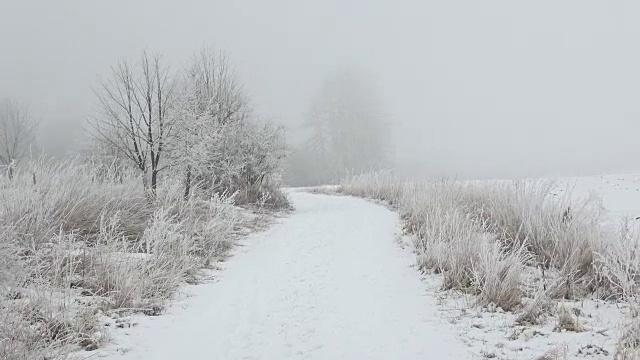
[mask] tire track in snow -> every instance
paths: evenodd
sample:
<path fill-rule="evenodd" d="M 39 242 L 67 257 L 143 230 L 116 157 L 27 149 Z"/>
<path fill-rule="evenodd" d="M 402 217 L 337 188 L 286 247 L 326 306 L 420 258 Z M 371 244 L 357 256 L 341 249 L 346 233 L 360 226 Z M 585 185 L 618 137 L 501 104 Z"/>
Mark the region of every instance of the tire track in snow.
<path fill-rule="evenodd" d="M 227 263 L 218 282 L 192 287 L 188 290 L 193 296 L 173 306 L 166 315 L 155 318 L 141 318 L 139 326 L 116 335 L 112 351 L 103 351 L 99 357 L 109 359 L 190 360 L 219 359 L 223 360 L 246 359 L 350 359 L 436 359 L 440 360 L 473 358 L 448 324 L 438 316 L 436 300 L 428 295 L 413 267 L 413 255 L 401 249 L 395 241 L 398 217 L 386 208 L 356 198 L 294 193 L 290 194 L 297 211 L 265 233 L 253 235 L 244 242 L 249 245 L 240 249 Z"/>

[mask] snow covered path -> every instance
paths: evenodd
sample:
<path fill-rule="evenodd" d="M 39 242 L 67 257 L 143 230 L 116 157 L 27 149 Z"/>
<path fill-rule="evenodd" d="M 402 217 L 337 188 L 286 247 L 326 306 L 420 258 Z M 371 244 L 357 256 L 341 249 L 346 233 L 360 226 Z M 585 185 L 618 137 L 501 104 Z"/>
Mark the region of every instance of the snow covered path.
<path fill-rule="evenodd" d="M 305 359 L 348 360 L 381 359 L 426 360 L 471 359 L 471 355 L 456 337 L 451 326 L 438 316 L 436 300 L 426 294 L 425 288 L 412 266 L 414 258 L 409 251 L 401 249 L 396 240 L 399 220 L 395 214 L 383 207 L 356 198 L 294 193 L 290 193 L 297 211 L 266 232 L 249 237 L 229 261 L 215 283 L 190 287 L 193 295 L 161 317 L 142 319 L 139 326 L 127 330 L 128 334 L 116 334 L 115 340 L 121 351 L 102 354 L 101 358 L 164 360 Z"/>

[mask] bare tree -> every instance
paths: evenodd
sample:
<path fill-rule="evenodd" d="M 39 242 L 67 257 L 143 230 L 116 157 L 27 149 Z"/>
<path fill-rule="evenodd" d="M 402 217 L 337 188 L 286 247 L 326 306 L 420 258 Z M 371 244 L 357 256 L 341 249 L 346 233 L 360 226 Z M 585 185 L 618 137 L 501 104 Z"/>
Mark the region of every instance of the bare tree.
<path fill-rule="evenodd" d="M 31 113 L 29 105 L 25 103 L 20 103 L 7 99 L 5 99 L 0 102 L 0 163 L 8 169 L 9 178 L 13 178 L 15 168 L 18 164 L 27 154 L 30 148 L 34 143 L 36 139 L 36 135 L 39 124 L 39 120 Z"/>
<path fill-rule="evenodd" d="M 130 160 L 143 174 L 144 187 L 148 187 L 147 178 L 150 173 L 151 191 L 155 196 L 159 172 L 166 167 L 161 167 L 166 147 L 172 136 L 172 119 L 169 112 L 173 99 L 174 81 L 168 68 L 163 65 L 160 55 L 149 56 L 144 52 L 138 65 L 134 68 L 127 61 L 123 61 L 112 69 L 112 78 L 108 81 L 103 81 L 99 87 L 94 90 L 100 105 L 99 115 L 94 117 L 91 122 L 92 128 L 91 135 L 96 139 L 112 147 Z"/>

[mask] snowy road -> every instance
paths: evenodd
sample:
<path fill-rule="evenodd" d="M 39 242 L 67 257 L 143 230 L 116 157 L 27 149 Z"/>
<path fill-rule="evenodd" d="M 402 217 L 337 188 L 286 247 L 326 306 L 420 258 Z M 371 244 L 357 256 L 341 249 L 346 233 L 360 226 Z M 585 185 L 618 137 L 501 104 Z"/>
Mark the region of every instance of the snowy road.
<path fill-rule="evenodd" d="M 289 359 L 363 360 L 368 359 L 428 359 L 439 360 L 472 358 L 448 324 L 437 315 L 436 300 L 426 295 L 425 288 L 412 266 L 414 256 L 396 243 L 398 217 L 388 210 L 360 199 L 298 193 L 291 193 L 297 211 L 267 232 L 250 237 L 228 262 L 215 283 L 190 287 L 192 296 L 169 310 L 168 314 L 153 318 L 143 318 L 138 326 L 116 335 L 115 340 L 120 350 L 103 353 L 101 357 L 112 359 L 184 360 Z"/>

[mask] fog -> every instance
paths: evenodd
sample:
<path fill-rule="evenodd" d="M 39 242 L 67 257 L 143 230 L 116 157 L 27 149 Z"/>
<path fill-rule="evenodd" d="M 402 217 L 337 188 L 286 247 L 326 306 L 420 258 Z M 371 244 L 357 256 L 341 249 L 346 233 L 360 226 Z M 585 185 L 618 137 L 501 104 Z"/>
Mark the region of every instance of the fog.
<path fill-rule="evenodd" d="M 176 66 L 182 65 L 191 54 L 206 44 L 228 52 L 261 116 L 285 123 L 294 143 L 313 94 L 327 76 L 344 66 L 358 66 L 370 73 L 383 96 L 383 105 L 392 120 L 396 167 L 400 173 L 418 177 L 451 176 L 478 178 L 589 174 L 640 171 L 640 22 L 640 5 L 637 1 L 565 0 L 522 2 L 509 0 L 455 1 L 326 0 L 313 2 L 296 0 L 171 1 L 1 0 L 0 11 L 1 52 L 0 61 L 0 96 L 28 100 L 44 122 L 40 137 L 47 152 L 57 155 L 71 150 L 85 120 L 96 107 L 91 87 L 122 57 L 135 58 L 144 49 L 160 52 Z"/>

